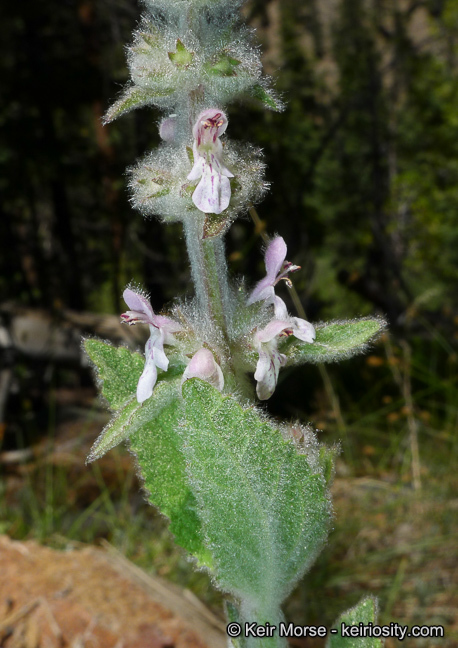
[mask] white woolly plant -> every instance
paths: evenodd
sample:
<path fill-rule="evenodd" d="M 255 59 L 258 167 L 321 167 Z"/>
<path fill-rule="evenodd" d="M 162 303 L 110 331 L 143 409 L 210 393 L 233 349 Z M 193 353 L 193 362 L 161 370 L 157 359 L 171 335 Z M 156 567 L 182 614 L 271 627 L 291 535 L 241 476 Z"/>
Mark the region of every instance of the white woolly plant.
<path fill-rule="evenodd" d="M 113 413 L 113 419 L 98 438 L 87 460 L 93 461 L 127 438 L 142 476 L 149 501 L 167 517 L 177 543 L 193 558 L 197 567 L 210 571 L 214 584 L 227 594 L 228 646 L 285 647 L 286 638 L 281 636 L 282 602 L 315 559 L 325 541 L 332 512 L 328 489 L 332 471 L 333 451 L 319 445 L 312 429 L 297 422 L 274 423 L 257 403 L 273 395 L 281 368 L 308 362 L 337 361 L 361 351 L 385 326 L 378 318 L 314 325 L 290 314 L 275 289 L 281 279 L 290 284 L 289 273 L 300 269 L 287 261 L 287 246 L 280 236 L 274 237 L 265 250 L 266 276 L 249 291 L 228 279 L 223 237 L 234 218 L 260 199 L 266 190 L 260 153 L 249 145 L 230 142 L 225 106 L 234 99 L 257 98 L 272 110 L 282 107 L 262 75 L 258 50 L 250 43 L 251 33 L 240 24 L 237 11 L 243 2 L 231 0 L 145 0 L 145 13 L 127 53 L 132 82 L 106 114 L 106 123 L 134 108 L 153 104 L 164 111 L 160 125 L 161 147 L 145 156 L 130 172 L 133 205 L 146 215 L 155 214 L 165 222 L 182 221 L 196 296 L 190 301 L 175 304 L 167 315 L 155 314 L 144 292 L 129 286 L 123 293 L 128 309 L 121 317 L 125 323 L 150 326 L 144 356 L 90 338 L 84 345 L 98 373 L 101 391 Z M 348 617 L 374 616 L 373 602 L 368 599 Z M 338 647 L 343 640 L 338 633 L 329 636 L 329 646 Z"/>

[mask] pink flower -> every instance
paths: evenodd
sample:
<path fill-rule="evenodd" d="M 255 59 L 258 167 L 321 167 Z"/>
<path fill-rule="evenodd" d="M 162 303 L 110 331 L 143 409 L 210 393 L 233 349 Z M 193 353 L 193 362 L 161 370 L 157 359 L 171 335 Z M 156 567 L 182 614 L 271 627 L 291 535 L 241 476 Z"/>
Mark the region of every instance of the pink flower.
<path fill-rule="evenodd" d="M 202 348 L 198 351 L 197 351 L 184 371 L 182 379 L 182 384 L 188 379 L 196 377 L 201 379 L 209 383 L 215 387 L 220 391 L 222 391 L 224 384 L 224 379 L 222 371 L 215 359 L 211 351 L 205 348 Z"/>
<path fill-rule="evenodd" d="M 295 272 L 299 267 L 286 261 L 287 247 L 282 237 L 275 237 L 268 246 L 265 253 L 266 277 L 257 284 L 248 298 L 248 305 L 261 301 L 274 306 L 275 317 L 262 330 L 258 330 L 254 336 L 254 344 L 259 354 L 259 358 L 254 376 L 257 383 L 257 395 L 262 400 L 267 400 L 273 393 L 276 387 L 280 368 L 286 364 L 287 356 L 278 351 L 278 338 L 293 335 L 304 342 L 311 343 L 315 340 L 315 330 L 312 324 L 303 319 L 289 316 L 284 301 L 275 294 L 275 286 L 281 280 L 285 280 L 291 287 L 291 282 L 287 276 L 288 272 Z"/>
<path fill-rule="evenodd" d="M 150 336 L 145 347 L 145 366 L 137 386 L 137 399 L 140 404 L 150 397 L 157 380 L 157 368 L 167 371 L 169 362 L 164 351 L 164 344 L 175 344 L 173 333 L 180 331 L 182 327 L 172 319 L 155 314 L 149 302 L 144 296 L 127 288 L 122 295 L 130 310 L 121 315 L 122 322 L 131 325 L 139 323 L 148 324 L 150 329 Z"/>
<path fill-rule="evenodd" d="M 194 203 L 198 209 L 205 213 L 219 214 L 228 207 L 231 195 L 231 190 L 229 178 L 234 176 L 225 166 L 222 160 L 222 146 L 219 136 L 227 129 L 227 118 L 221 110 L 213 108 L 204 111 L 200 114 L 193 128 L 194 144 L 193 143 L 194 165 L 187 179 L 193 181 L 201 179 L 194 192 L 192 198 Z"/>
<path fill-rule="evenodd" d="M 287 247 L 282 237 L 277 237 L 271 241 L 265 252 L 266 277 L 257 284 L 248 299 L 248 305 L 260 301 L 264 301 L 268 304 L 273 304 L 275 311 L 275 318 L 282 319 L 288 317 L 285 303 L 280 297 L 276 296 L 274 287 L 280 280 L 284 280 L 291 286 L 291 282 L 287 276 L 288 273 L 296 271 L 301 268 L 289 262 L 285 261 L 287 251 Z"/>
<path fill-rule="evenodd" d="M 286 364 L 287 356 L 279 352 L 278 347 L 278 338 L 293 335 L 300 340 L 311 343 L 315 340 L 315 330 L 312 324 L 302 319 L 294 317 L 289 317 L 288 319 L 282 320 L 274 319 L 263 329 L 256 332 L 254 336 L 254 343 L 259 353 L 259 357 L 254 377 L 257 382 L 256 392 L 260 400 L 268 400 L 275 390 L 278 379 L 280 368 Z"/>

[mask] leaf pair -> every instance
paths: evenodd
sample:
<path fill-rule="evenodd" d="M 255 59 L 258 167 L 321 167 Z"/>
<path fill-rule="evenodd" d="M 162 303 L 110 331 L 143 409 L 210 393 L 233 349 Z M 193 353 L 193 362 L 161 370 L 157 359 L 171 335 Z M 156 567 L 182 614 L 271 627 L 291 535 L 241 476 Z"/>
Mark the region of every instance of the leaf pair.
<path fill-rule="evenodd" d="M 102 393 L 116 414 L 91 450 L 88 460 L 93 461 L 123 440 L 128 439 L 138 462 L 150 502 L 169 518 L 171 531 L 180 545 L 194 557 L 199 565 L 207 567 L 213 574 L 218 585 L 240 602 L 249 601 L 258 610 L 277 610 L 296 582 L 311 565 L 326 539 L 331 514 L 327 490 L 332 452 L 323 447 L 318 451 L 300 452 L 292 442 L 284 439 L 280 431 L 254 407 L 243 409 L 234 396 L 222 394 L 212 386 L 195 378 L 180 384 L 184 367 L 171 361 L 168 372 L 160 373 L 152 396 L 140 406 L 135 399 L 136 386 L 143 368 L 143 359 L 139 354 L 95 340 L 86 340 L 86 349 L 98 372 Z M 316 343 L 310 344 L 295 344 L 283 349 L 293 363 L 334 359 L 357 352 L 384 326 L 381 320 L 370 319 L 318 327 Z"/>

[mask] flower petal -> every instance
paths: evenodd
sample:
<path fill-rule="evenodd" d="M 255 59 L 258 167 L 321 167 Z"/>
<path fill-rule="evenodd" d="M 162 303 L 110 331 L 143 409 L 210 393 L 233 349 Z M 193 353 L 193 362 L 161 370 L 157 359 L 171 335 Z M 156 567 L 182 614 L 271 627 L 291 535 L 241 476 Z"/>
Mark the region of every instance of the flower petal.
<path fill-rule="evenodd" d="M 216 159 L 216 161 L 219 167 L 219 171 L 221 175 L 226 177 L 229 178 L 235 177 L 233 173 L 224 165 L 220 159 Z"/>
<path fill-rule="evenodd" d="M 154 355 L 153 344 L 150 337 L 146 344 L 145 351 L 146 360 L 143 372 L 139 380 L 137 387 L 137 399 L 140 404 L 149 398 L 150 398 L 157 380 L 157 368 Z"/>
<path fill-rule="evenodd" d="M 315 340 L 316 334 L 314 326 L 306 320 L 292 316 L 291 320 L 293 325 L 292 328 L 293 335 L 297 338 L 303 341 L 311 343 Z"/>
<path fill-rule="evenodd" d="M 126 323 L 136 323 L 130 319 L 134 319 L 138 322 L 152 324 L 155 316 L 149 301 L 145 296 L 128 288 L 123 291 L 123 298 L 130 310 L 124 314 L 126 317 L 121 316 Z"/>
<path fill-rule="evenodd" d="M 213 141 L 218 137 L 225 132 L 228 124 L 226 115 L 223 111 L 217 108 L 212 108 L 204 110 L 200 113 L 193 127 L 193 135 L 199 145 Z"/>
<path fill-rule="evenodd" d="M 231 195 L 231 190 L 230 183 L 227 177 L 223 176 L 218 172 L 211 165 L 207 164 L 201 179 L 192 196 L 193 201 L 197 208 L 205 213 L 210 213 L 219 214 L 227 208 L 229 204 Z"/>
<path fill-rule="evenodd" d="M 156 367 L 166 371 L 168 368 L 169 361 L 165 354 L 163 346 L 164 344 L 164 332 L 162 328 L 155 328 L 150 325 L 150 337 L 145 348 L 145 354 L 147 357 L 148 351 L 153 356 Z"/>
<path fill-rule="evenodd" d="M 165 141 L 169 142 L 173 142 L 176 137 L 177 123 L 177 114 L 171 114 L 170 116 L 162 120 L 159 127 L 159 133 L 161 138 Z"/>
<path fill-rule="evenodd" d="M 182 326 L 176 321 L 165 316 L 158 315 L 154 315 L 154 325 L 164 331 L 164 343 L 168 344 L 167 337 L 169 333 L 175 333 L 182 330 Z"/>
<path fill-rule="evenodd" d="M 283 238 L 279 236 L 272 240 L 265 252 L 265 264 L 268 277 L 272 280 L 272 284 L 274 284 L 277 276 L 279 273 L 285 260 L 287 252 L 287 247 Z"/>
<path fill-rule="evenodd" d="M 256 302 L 261 301 L 267 301 L 267 303 L 273 303 L 275 298 L 275 292 L 272 284 L 269 277 L 265 277 L 264 279 L 258 282 L 253 290 L 250 295 L 247 301 L 247 305 L 250 305 Z"/>
<path fill-rule="evenodd" d="M 187 179 L 191 181 L 195 181 L 202 177 L 205 169 L 206 163 L 206 159 L 197 152 L 196 147 L 194 147 L 194 164 L 192 169 L 190 173 L 188 174 Z"/>
<path fill-rule="evenodd" d="M 258 282 L 249 297 L 247 303 L 249 305 L 258 301 L 266 301 L 267 304 L 272 303 L 275 305 L 278 300 L 284 305 L 281 299 L 275 296 L 274 286 L 285 259 L 287 250 L 283 237 L 276 237 L 268 246 L 265 253 L 265 264 L 267 273 L 265 278 Z M 286 305 L 284 311 L 280 310 L 275 313 L 278 319 L 287 316 Z"/>
<path fill-rule="evenodd" d="M 286 329 L 291 328 L 291 323 L 286 320 L 278 320 L 274 319 L 269 322 L 264 329 L 260 330 L 255 333 L 255 341 L 258 345 L 262 343 L 266 343 L 271 341 L 279 334 Z"/>
<path fill-rule="evenodd" d="M 259 359 L 254 377 L 257 382 L 256 390 L 259 400 L 266 400 L 270 398 L 275 390 L 277 383 L 280 367 L 284 365 L 286 361 L 286 355 L 279 353 L 277 349 L 270 349 L 269 351 L 261 349 L 259 353 Z"/>
<path fill-rule="evenodd" d="M 123 296 L 128 306 L 132 309 L 121 315 L 122 321 L 129 324 L 144 323 L 149 324 L 150 336 L 145 346 L 145 366 L 137 386 L 137 399 L 140 404 L 150 397 L 157 380 L 157 367 L 167 372 L 169 361 L 164 351 L 164 344 L 174 344 L 175 340 L 173 334 L 182 330 L 182 326 L 177 322 L 167 317 L 155 314 L 147 298 L 131 289 L 125 289 Z"/>
<path fill-rule="evenodd" d="M 274 294 L 273 302 L 274 306 L 274 310 L 275 318 L 279 320 L 285 320 L 290 318 L 288 314 L 287 309 L 285 302 L 281 298 Z"/>

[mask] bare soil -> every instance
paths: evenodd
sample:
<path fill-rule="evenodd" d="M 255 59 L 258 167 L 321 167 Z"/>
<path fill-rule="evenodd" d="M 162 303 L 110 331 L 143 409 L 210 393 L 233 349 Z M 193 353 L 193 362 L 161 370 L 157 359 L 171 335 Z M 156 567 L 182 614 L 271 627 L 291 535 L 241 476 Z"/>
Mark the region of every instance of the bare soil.
<path fill-rule="evenodd" d="M 19 542 L 2 535 L 0 539 L 0 645 L 4 648 L 133 648 L 224 648 L 225 644 L 222 623 L 200 604 L 178 589 L 145 575 L 143 580 L 135 573 L 136 567 L 128 568 L 128 561 L 111 556 L 105 550 L 89 547 L 61 552 L 38 544 L 34 541 Z"/>

